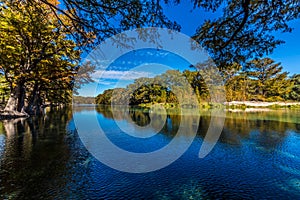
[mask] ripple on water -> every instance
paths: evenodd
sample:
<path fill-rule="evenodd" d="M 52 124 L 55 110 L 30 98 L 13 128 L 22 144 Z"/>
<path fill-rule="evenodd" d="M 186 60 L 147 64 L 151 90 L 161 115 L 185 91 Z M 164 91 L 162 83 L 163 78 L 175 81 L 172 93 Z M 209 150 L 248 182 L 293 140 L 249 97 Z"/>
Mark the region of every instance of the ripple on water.
<path fill-rule="evenodd" d="M 289 167 L 282 165 L 277 166 L 283 171 L 287 173 L 295 175 L 300 177 L 300 170 L 299 169 L 291 168 L 293 167 Z"/>

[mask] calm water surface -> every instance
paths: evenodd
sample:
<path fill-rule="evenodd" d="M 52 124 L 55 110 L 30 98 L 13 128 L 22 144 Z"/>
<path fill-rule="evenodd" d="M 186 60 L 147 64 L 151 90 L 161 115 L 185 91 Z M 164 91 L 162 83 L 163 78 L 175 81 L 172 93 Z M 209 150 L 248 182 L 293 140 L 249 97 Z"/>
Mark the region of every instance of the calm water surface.
<path fill-rule="evenodd" d="M 210 122 L 210 111 L 201 111 L 197 136 L 188 150 L 176 161 L 167 167 L 150 173 L 132 174 L 118 171 L 110 168 L 96 160 L 85 148 L 77 134 L 71 109 L 49 112 L 46 116 L 19 120 L 0 122 L 0 199 L 254 199 L 300 199 L 300 110 L 280 110 L 265 112 L 227 112 L 223 131 L 218 142 L 210 154 L 202 159 L 197 156 Z M 168 144 L 175 136 L 181 121 L 181 116 L 172 111 L 168 113 L 165 125 L 156 136 L 145 139 L 135 138 L 121 131 L 115 123 L 118 122 L 130 126 L 130 120 L 125 117 L 122 109 L 113 115 L 108 107 L 87 107 L 80 106 L 73 111 L 77 116 L 88 121 L 96 113 L 97 118 L 110 140 L 122 148 L 134 152 L 148 152 L 157 150 Z M 139 126 L 145 126 L 150 123 L 149 113 L 146 109 L 131 108 L 129 112 L 130 119 Z M 183 137 L 190 138 L 192 134 L 187 132 Z"/>

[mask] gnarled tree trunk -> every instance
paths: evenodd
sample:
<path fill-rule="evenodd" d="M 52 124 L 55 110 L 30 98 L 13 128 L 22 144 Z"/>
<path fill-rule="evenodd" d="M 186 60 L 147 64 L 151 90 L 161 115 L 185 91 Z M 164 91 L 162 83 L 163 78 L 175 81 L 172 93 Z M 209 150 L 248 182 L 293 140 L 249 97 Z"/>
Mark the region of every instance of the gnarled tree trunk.
<path fill-rule="evenodd" d="M 24 108 L 25 94 L 25 90 L 24 81 L 19 81 L 15 87 L 11 90 L 11 93 L 8 101 L 4 110 L 7 111 L 25 112 Z"/>

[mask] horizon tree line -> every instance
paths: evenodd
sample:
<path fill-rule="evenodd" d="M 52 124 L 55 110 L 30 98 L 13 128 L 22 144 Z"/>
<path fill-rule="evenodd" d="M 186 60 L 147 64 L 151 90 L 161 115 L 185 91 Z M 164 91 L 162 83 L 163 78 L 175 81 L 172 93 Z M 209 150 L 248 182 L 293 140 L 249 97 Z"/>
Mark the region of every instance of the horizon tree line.
<path fill-rule="evenodd" d="M 221 72 L 223 79 L 223 85 L 225 89 L 226 99 L 228 101 L 300 101 L 300 74 L 288 76 L 289 73 L 284 71 L 280 63 L 275 63 L 275 61 L 269 58 L 263 58 L 261 59 L 254 59 L 246 63 L 244 68 L 240 65 L 235 63 L 231 65 L 231 70 Z M 139 78 L 124 88 L 118 88 L 105 90 L 102 94 L 97 95 L 96 100 L 96 104 L 104 104 L 108 105 L 113 104 L 124 104 L 135 105 L 159 103 L 169 104 L 168 103 L 178 104 L 177 93 L 172 92 L 172 85 L 166 87 L 165 82 L 171 79 L 166 77 L 173 77 L 173 80 L 171 84 L 177 84 L 181 81 L 176 81 L 174 77 L 181 76 L 187 80 L 196 96 L 199 103 L 207 102 L 211 102 L 211 95 L 205 79 L 198 69 L 204 66 L 195 66 L 193 70 L 185 70 L 181 72 L 178 70 L 169 70 L 164 73 L 153 78 Z M 187 102 L 190 97 L 190 93 L 185 90 L 187 89 L 182 89 L 179 93 Z M 210 79 L 214 79 L 213 75 L 211 75 Z"/>

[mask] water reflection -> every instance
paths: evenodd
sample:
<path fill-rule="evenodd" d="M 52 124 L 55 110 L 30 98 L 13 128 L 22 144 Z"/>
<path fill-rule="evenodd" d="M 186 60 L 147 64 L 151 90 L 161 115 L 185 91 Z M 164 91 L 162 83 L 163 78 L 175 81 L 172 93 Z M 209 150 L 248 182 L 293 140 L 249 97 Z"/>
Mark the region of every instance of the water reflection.
<path fill-rule="evenodd" d="M 97 112 L 103 116 L 108 119 L 112 119 L 121 121 L 122 120 L 126 120 L 129 122 L 133 121 L 133 122 L 142 127 L 148 125 L 152 120 L 152 126 L 156 131 L 160 131 L 166 135 L 171 137 L 175 136 L 177 132 L 180 125 L 181 120 L 180 110 L 168 110 L 166 120 L 167 121 L 163 121 L 164 126 L 160 130 L 159 127 L 161 126 L 162 120 L 166 118 L 164 117 L 165 113 L 157 112 L 151 112 L 152 116 L 150 120 L 150 108 L 135 107 L 121 106 L 114 106 L 113 108 L 110 106 L 97 106 L 96 108 Z M 195 123 L 195 120 L 191 119 L 194 117 L 191 114 L 187 123 L 190 124 Z M 185 134 L 188 134 L 192 131 L 186 131 Z M 187 126 L 190 127 L 192 126 Z"/>
<path fill-rule="evenodd" d="M 223 131 L 221 137 L 221 142 L 232 144 L 241 144 L 241 140 L 250 138 L 252 134 L 256 141 L 259 145 L 267 149 L 274 149 L 278 145 L 282 143 L 289 132 L 292 131 L 299 133 L 300 132 L 300 128 L 299 124 L 300 120 L 298 121 L 300 114 L 299 110 L 278 110 L 263 112 L 234 112 L 236 113 L 229 112 L 227 113 Z"/>
<path fill-rule="evenodd" d="M 45 116 L 39 117 L 32 117 L 28 119 L 20 119 L 6 120 L 2 121 L 0 128 L 5 137 L 3 144 L 1 159 L 0 175 L 1 185 L 0 189 L 1 199 L 30 198 L 38 197 L 43 191 L 47 190 L 49 185 L 46 180 L 54 179 L 64 173 L 67 159 L 70 155 L 69 154 L 68 148 L 64 143 L 64 139 L 66 135 L 66 126 L 71 118 L 71 110 L 53 110 Z M 38 184 L 39 180 L 43 181 L 43 184 Z"/>
<path fill-rule="evenodd" d="M 220 138 L 220 142 L 235 145 L 240 145 L 242 140 L 250 138 L 251 134 L 256 135 L 257 142 L 262 146 L 266 148 L 273 148 L 283 142 L 285 137 L 289 131 L 300 133 L 300 110 L 289 110 L 283 109 L 281 110 L 254 112 L 226 112 L 226 116 L 223 129 Z M 98 113 L 108 119 L 133 121 L 140 126 L 145 126 L 151 122 L 149 112 L 150 108 L 129 107 L 119 106 L 112 113 L 112 108 L 109 106 L 98 106 L 96 109 Z M 197 133 L 199 137 L 204 138 L 208 130 L 214 110 L 200 110 L 200 117 L 193 115 L 193 110 L 186 109 L 181 112 L 184 113 L 188 113 L 184 123 L 188 127 L 190 127 L 190 130 L 186 129 L 185 135 L 186 137 L 193 136 L 192 131 L 192 126 L 199 125 Z M 167 109 L 167 118 L 161 131 L 161 133 L 171 137 L 175 136 L 181 123 L 183 123 L 181 120 L 180 110 L 172 109 Z M 157 112 L 152 125 L 161 124 L 162 114 Z M 224 116 L 218 116 L 216 120 L 217 123 L 218 119 Z M 128 119 L 128 115 L 130 116 L 130 120 Z M 216 126 L 216 122 L 212 125 Z"/>

